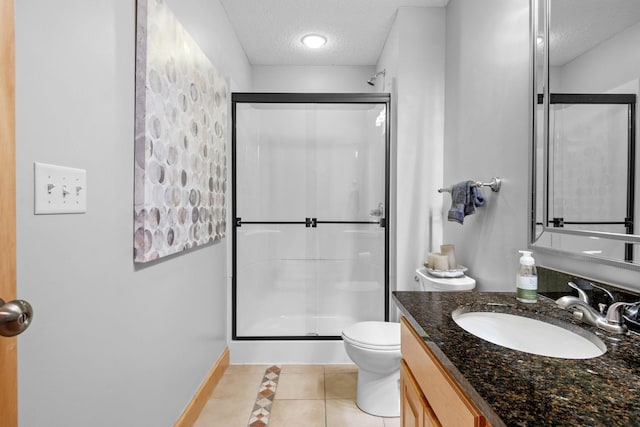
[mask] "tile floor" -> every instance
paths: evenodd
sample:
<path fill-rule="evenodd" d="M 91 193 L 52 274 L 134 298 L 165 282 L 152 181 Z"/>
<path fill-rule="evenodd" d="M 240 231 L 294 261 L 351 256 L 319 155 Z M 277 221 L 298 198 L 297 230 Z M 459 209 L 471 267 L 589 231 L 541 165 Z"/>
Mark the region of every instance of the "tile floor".
<path fill-rule="evenodd" d="M 276 427 L 400 427 L 400 418 L 385 418 L 372 416 L 359 410 L 355 403 L 357 375 L 357 367 L 353 365 L 280 365 L 268 372 L 269 365 L 230 365 L 207 402 L 194 427 L 259 427 L 263 426 Z"/>

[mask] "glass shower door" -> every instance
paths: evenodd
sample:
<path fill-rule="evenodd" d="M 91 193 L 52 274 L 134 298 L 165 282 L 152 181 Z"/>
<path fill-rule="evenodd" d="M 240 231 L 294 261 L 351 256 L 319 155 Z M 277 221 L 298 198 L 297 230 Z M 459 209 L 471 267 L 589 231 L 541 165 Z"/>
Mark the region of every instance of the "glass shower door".
<path fill-rule="evenodd" d="M 387 288 L 387 230 L 385 226 L 387 137 L 386 102 L 345 103 L 277 102 L 238 102 L 234 101 L 234 255 L 233 326 L 235 339 L 268 339 L 337 338 L 344 327 L 357 321 L 385 319 L 388 303 Z"/>

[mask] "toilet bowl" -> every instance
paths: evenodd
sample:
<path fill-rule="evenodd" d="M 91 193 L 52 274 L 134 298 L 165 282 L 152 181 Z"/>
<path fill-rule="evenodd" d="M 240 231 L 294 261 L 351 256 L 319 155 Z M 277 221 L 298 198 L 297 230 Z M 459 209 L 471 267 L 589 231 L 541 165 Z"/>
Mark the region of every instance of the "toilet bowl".
<path fill-rule="evenodd" d="M 342 336 L 347 354 L 358 367 L 357 393 L 356 404 L 362 410 L 372 415 L 384 417 L 400 417 L 400 398 L 399 373 L 401 356 L 400 345 L 400 323 L 395 323 L 372 321 L 366 321 L 349 326 L 342 331 Z"/>

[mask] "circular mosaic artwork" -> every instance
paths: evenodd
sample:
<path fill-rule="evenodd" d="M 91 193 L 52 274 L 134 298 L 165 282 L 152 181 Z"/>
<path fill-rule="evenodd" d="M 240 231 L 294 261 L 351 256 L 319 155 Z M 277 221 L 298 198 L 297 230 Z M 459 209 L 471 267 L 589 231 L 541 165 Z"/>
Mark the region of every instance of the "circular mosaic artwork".
<path fill-rule="evenodd" d="M 192 248 L 225 237 L 226 229 L 226 216 L 225 195 L 227 171 L 227 130 L 228 84 L 161 0 L 139 1 L 137 39 L 136 76 L 136 99 L 134 261 L 145 262 Z"/>

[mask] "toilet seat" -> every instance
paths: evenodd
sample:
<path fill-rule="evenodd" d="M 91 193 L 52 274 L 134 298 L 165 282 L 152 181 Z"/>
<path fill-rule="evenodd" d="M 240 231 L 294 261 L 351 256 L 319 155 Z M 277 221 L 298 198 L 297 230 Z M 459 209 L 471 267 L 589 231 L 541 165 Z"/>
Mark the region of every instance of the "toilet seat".
<path fill-rule="evenodd" d="M 400 324 L 387 322 L 373 321 L 367 321 L 354 324 L 346 328 L 342 331 L 342 337 L 352 345 L 363 348 L 373 350 L 392 351 L 400 349 Z"/>

